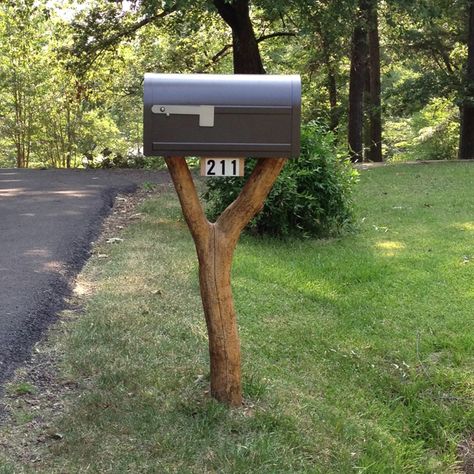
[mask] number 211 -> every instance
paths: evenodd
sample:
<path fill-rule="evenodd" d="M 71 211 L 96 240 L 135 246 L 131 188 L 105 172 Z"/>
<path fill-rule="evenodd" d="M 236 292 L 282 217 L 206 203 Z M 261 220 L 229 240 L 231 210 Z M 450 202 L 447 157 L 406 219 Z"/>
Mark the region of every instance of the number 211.
<path fill-rule="evenodd" d="M 206 174 L 209 176 L 216 176 L 216 170 L 217 172 L 216 166 L 220 165 L 221 169 L 220 175 L 224 175 L 237 176 L 237 159 L 229 160 L 223 160 L 225 159 L 219 160 L 209 159 L 207 162 L 208 169 Z M 232 168 L 230 172 L 226 174 L 226 163 L 229 162 Z"/>

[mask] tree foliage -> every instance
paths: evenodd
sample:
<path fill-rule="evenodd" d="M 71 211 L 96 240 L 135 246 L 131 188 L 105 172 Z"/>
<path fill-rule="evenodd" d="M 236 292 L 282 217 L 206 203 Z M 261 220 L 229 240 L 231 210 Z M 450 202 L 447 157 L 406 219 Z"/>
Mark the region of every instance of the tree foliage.
<path fill-rule="evenodd" d="M 303 121 L 316 120 L 334 132 L 335 146 L 347 150 L 347 138 L 351 42 L 357 18 L 357 0 L 252 0 L 173 0 L 93 1 L 87 2 L 32 0 L 6 0 L 0 3 L 0 164 L 11 166 L 78 166 L 88 159 L 98 164 L 110 152 L 127 160 L 140 155 L 142 119 L 141 106 L 143 72 L 231 73 L 238 62 L 238 71 L 250 70 L 271 73 L 300 73 L 303 81 Z M 420 155 L 433 158 L 457 156 L 457 145 L 445 147 L 450 153 L 435 151 L 428 141 L 419 141 L 424 129 L 440 130 L 446 125 L 450 131 L 449 138 L 459 130 L 460 110 L 469 110 L 471 91 L 468 70 L 468 45 L 470 0 L 379 0 L 378 4 L 382 102 L 374 108 L 381 110 L 384 130 L 382 150 L 386 159 Z M 240 58 L 238 40 L 258 45 L 262 64 L 251 64 L 246 45 Z M 445 115 L 433 114 L 422 123 L 417 119 L 438 102 L 442 98 Z M 248 8 L 253 35 L 234 15 Z M 405 122 L 410 123 L 401 137 L 400 124 Z M 250 33 L 244 41 L 243 30 Z"/>
<path fill-rule="evenodd" d="M 42 54 L 47 40 L 43 25 L 46 20 L 46 13 L 34 5 L 33 1 L 25 0 L 17 2 L 7 2 L 2 5 L 0 11 L 0 34 L 2 38 L 9 40 L 0 42 L 0 68 L 1 94 L 2 138 L 10 156 L 15 156 L 16 166 L 21 167 L 27 167 L 38 132 L 42 98 L 47 90 L 46 86 L 47 78 L 45 74 L 47 58 Z"/>

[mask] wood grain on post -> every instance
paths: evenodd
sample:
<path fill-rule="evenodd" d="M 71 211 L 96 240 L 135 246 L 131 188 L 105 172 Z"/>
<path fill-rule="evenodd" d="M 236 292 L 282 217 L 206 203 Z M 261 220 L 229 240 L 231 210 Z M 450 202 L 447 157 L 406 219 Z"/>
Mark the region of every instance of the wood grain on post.
<path fill-rule="evenodd" d="M 183 214 L 194 240 L 199 262 L 199 277 L 202 302 L 208 331 L 209 341 L 211 385 L 211 395 L 218 400 L 232 406 L 240 406 L 242 401 L 240 349 L 236 314 L 234 307 L 231 286 L 231 271 L 233 254 L 241 232 L 251 219 L 260 211 L 273 184 L 285 163 L 286 158 L 271 158 L 259 159 L 255 168 L 236 200 L 222 213 L 215 223 L 210 223 L 207 219 L 200 201 L 189 169 L 184 157 L 169 157 L 165 159 L 182 207 Z"/>

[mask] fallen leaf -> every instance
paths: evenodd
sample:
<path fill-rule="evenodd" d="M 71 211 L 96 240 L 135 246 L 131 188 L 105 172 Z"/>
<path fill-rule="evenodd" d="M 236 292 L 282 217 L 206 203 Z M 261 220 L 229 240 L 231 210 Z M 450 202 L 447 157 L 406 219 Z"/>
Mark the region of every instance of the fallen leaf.
<path fill-rule="evenodd" d="M 123 242 L 123 239 L 121 238 L 115 237 L 111 237 L 113 238 L 109 238 L 106 242 L 106 243 L 111 244 Z"/>

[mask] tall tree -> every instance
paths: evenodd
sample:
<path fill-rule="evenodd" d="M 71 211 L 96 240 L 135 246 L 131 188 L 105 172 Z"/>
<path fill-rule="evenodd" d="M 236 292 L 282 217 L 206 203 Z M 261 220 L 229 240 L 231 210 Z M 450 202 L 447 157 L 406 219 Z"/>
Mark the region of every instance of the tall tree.
<path fill-rule="evenodd" d="M 339 88 L 345 79 L 341 72 L 347 52 L 350 34 L 352 13 L 351 2 L 343 0 L 327 0 L 315 2 L 308 2 L 304 0 L 294 0 L 299 8 L 298 10 L 302 41 L 306 35 L 309 41 L 308 47 L 310 56 L 309 67 L 312 77 L 319 78 L 327 92 L 327 97 L 329 104 L 329 128 L 333 131 L 337 131 L 342 115 L 342 108 L 340 102 Z"/>
<path fill-rule="evenodd" d="M 468 42 L 468 52 L 466 74 L 466 86 L 461 111 L 461 125 L 460 136 L 459 159 L 474 159 L 474 0 L 469 0 L 469 19 Z"/>
<path fill-rule="evenodd" d="M 381 99 L 380 44 L 378 26 L 378 0 L 358 0 L 358 13 L 353 33 L 349 93 L 349 111 L 348 138 L 351 160 L 355 162 L 362 161 L 366 158 L 371 161 L 382 162 L 382 132 Z M 366 118 L 365 147 L 364 151 L 364 118 Z"/>
<path fill-rule="evenodd" d="M 327 87 L 329 97 L 330 111 L 330 120 L 329 127 L 331 131 L 336 131 L 339 125 L 340 115 L 340 111 L 338 105 L 337 70 L 330 54 L 329 41 L 322 29 L 321 24 L 317 24 L 317 29 L 321 42 L 322 51 L 324 62 L 326 67 Z"/>
<path fill-rule="evenodd" d="M 234 73 L 239 74 L 264 74 L 265 72 L 259 50 L 258 44 L 250 17 L 249 6 L 249 0 L 234 0 L 230 2 L 223 0 L 213 0 L 213 3 L 221 17 L 230 27 L 232 31 L 233 55 Z"/>
<path fill-rule="evenodd" d="M 378 0 L 370 0 L 370 4 L 368 14 L 368 65 L 369 87 L 368 113 L 369 135 L 369 147 L 367 151 L 368 159 L 373 162 L 383 162 L 382 151 L 382 122 L 381 99 L 381 77 L 380 54 L 380 47 L 378 21 Z"/>
<path fill-rule="evenodd" d="M 351 161 L 358 162 L 363 160 L 363 133 L 364 111 L 364 90 L 366 82 L 366 76 L 368 41 L 367 31 L 368 26 L 369 0 L 359 0 L 358 5 L 356 19 L 352 39 L 349 96 L 348 138 L 349 149 Z"/>

